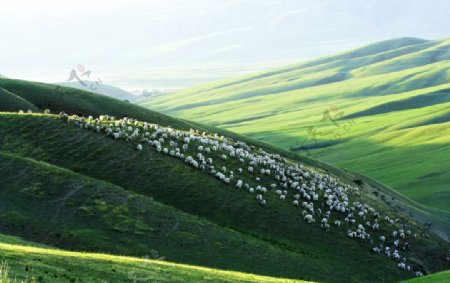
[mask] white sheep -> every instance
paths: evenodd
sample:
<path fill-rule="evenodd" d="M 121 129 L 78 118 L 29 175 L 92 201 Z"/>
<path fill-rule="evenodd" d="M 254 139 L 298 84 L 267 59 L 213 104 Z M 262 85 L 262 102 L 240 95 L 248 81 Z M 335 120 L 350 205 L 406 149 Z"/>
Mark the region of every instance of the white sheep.
<path fill-rule="evenodd" d="M 227 156 L 248 165 L 247 169 L 248 173 L 258 172 L 257 176 L 250 177 L 248 181 L 245 175 L 234 184 L 237 189 L 245 188 L 249 193 L 259 192 L 256 198 L 263 207 L 266 203 L 263 197 L 267 191 L 266 184 L 261 175 L 272 176 L 279 183 L 273 183 L 269 186 L 281 200 L 286 200 L 288 193 L 293 192 L 292 204 L 298 207 L 302 198 L 306 200 L 302 205 L 302 216 L 307 223 L 315 223 L 313 215 L 322 217 L 320 228 L 329 229 L 331 223 L 340 228 L 341 221 L 334 219 L 332 223 L 330 216 L 332 212 L 345 213 L 345 222 L 358 226 L 356 231 L 348 230 L 347 236 L 356 239 L 370 240 L 370 234 L 366 233 L 365 228 L 370 228 L 374 231 L 380 230 L 377 218 L 381 218 L 375 209 L 366 204 L 354 201 L 351 205 L 349 200 L 352 193 L 358 196 L 359 188 L 341 184 L 338 178 L 315 172 L 310 172 L 300 164 L 290 163 L 279 155 L 269 153 L 261 149 L 258 150 L 241 142 L 237 142 L 222 136 L 209 134 L 205 132 L 200 134 L 197 130 L 192 130 L 191 134 L 167 128 L 129 118 L 118 120 L 104 116 L 94 120 L 91 116 L 87 118 L 75 116 L 66 117 L 67 122 L 74 121 L 79 127 L 103 132 L 117 140 L 122 138 L 128 142 L 138 140 L 142 143 L 147 143 L 156 148 L 158 152 L 163 152 L 186 161 L 188 165 L 212 175 L 227 184 L 234 181 L 234 174 L 232 170 L 236 170 L 240 174 L 244 174 L 242 168 L 230 168 L 222 167 L 214 168 L 212 158 L 202 155 L 201 152 L 221 151 L 219 158 L 226 160 Z M 410 230 L 404 232 L 405 226 L 400 225 L 400 230 L 392 232 L 394 238 L 402 239 L 412 234 Z M 196 160 L 190 156 L 186 158 L 181 152 L 187 153 L 189 143 L 197 147 Z M 397 251 L 393 252 L 387 250 L 387 255 L 397 260 L 401 257 Z M 394 220 L 386 216 L 385 220 L 392 225 L 399 223 L 399 218 Z M 404 248 L 399 239 L 394 239 L 393 246 Z M 105 120 L 115 121 L 108 126 L 100 123 Z M 260 184 L 254 189 L 246 181 L 254 184 L 255 180 Z M 400 269 L 409 268 L 403 260 Z M 139 151 L 143 151 L 143 146 L 139 144 L 135 147 Z M 179 149 L 176 141 L 185 141 Z M 363 220 L 361 225 L 355 222 L 358 217 Z M 162 148 L 165 141 L 169 143 L 169 147 Z M 386 237 L 380 236 L 380 241 L 385 243 Z M 376 247 L 371 250 L 382 252 L 380 248 Z M 374 216 L 374 220 L 366 221 L 366 218 Z M 314 210 L 314 204 L 321 207 Z M 327 210 L 323 214 L 321 208 Z M 147 131 L 155 128 L 154 132 Z M 144 128 L 137 128 L 142 124 Z M 143 129 L 142 134 L 139 129 Z"/>
<path fill-rule="evenodd" d="M 310 224 L 315 222 L 315 220 L 311 214 L 307 214 L 304 216 L 304 220 L 308 223 Z"/>

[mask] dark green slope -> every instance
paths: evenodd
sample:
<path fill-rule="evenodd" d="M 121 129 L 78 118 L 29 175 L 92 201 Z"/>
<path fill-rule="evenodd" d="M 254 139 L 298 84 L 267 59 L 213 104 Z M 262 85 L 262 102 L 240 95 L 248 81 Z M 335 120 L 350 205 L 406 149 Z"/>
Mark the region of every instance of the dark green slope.
<path fill-rule="evenodd" d="M 227 261 L 215 263 L 209 257 L 226 257 L 207 242 L 215 240 L 217 231 L 204 231 L 210 228 L 205 226 L 196 231 L 196 226 L 191 230 L 195 242 L 211 253 L 208 257 L 203 251 L 187 246 L 185 251 L 177 251 L 176 241 L 165 241 L 165 237 L 159 242 L 166 258 L 171 261 L 182 260 L 186 263 L 225 268 L 229 268 L 261 274 L 329 281 L 339 281 L 353 273 L 352 281 L 375 279 L 391 281 L 395 278 L 409 276 L 407 272 L 400 272 L 391 261 L 379 256 L 371 256 L 369 252 L 370 246 L 348 240 L 343 233 L 335 230 L 325 234 L 318 226 L 313 228 L 304 222 L 297 208 L 276 201 L 274 195 L 272 204 L 264 208 L 259 206 L 254 199 L 254 195 L 238 192 L 231 186 L 225 185 L 214 178 L 194 170 L 180 161 L 152 151 L 144 151 L 140 154 L 131 146 L 64 123 L 57 118 L 31 115 L 0 115 L 0 124 L 7 126 L 1 128 L 0 134 L 3 138 L 0 144 L 3 151 L 30 157 L 119 185 L 128 192 L 143 195 L 201 217 L 221 226 L 233 229 L 269 245 L 268 250 L 280 250 L 293 255 L 291 262 L 279 255 L 280 264 L 287 260 L 286 268 L 278 268 L 276 262 L 273 269 L 258 263 L 270 261 L 263 256 L 258 257 L 246 242 L 239 246 L 240 252 L 236 252 L 237 244 L 226 237 L 218 244 L 228 246 L 239 258 L 241 253 L 252 255 L 258 260 L 246 264 L 241 262 L 232 265 Z M 113 251 L 137 256 L 142 250 L 141 235 L 134 235 L 135 227 L 124 225 L 124 242 L 114 242 L 114 246 L 109 246 Z M 157 233 L 170 230 L 178 214 L 168 213 L 169 227 L 159 227 Z M 87 242 L 77 247 L 72 243 L 71 247 L 84 249 L 96 247 L 99 242 L 93 242 L 90 246 Z M 370 261 L 371 265 L 366 266 L 358 272 L 351 272 L 362 261 Z M 114 233 L 101 233 L 101 240 L 115 239 Z M 194 259 L 182 254 L 189 250 Z M 164 245 L 174 245 L 173 249 L 163 248 Z M 149 228 L 145 222 L 140 224 L 144 229 Z M 137 237 L 137 243 L 131 244 L 133 237 Z M 95 236 L 85 231 L 87 238 Z M 322 270 L 324 265 L 328 266 L 328 270 Z M 348 252 L 341 253 L 342 248 Z"/>
<path fill-rule="evenodd" d="M 2 111 L 17 111 L 21 110 L 26 112 L 27 110 L 38 111 L 38 108 L 31 103 L 16 95 L 0 87 L 0 109 L 2 109 Z"/>
<path fill-rule="evenodd" d="M 132 255 L 139 257 L 148 256 L 175 262 L 181 262 L 225 269 L 299 278 L 310 276 L 320 278 L 318 270 L 314 271 L 322 261 L 318 259 L 309 259 L 307 255 L 290 251 L 273 245 L 268 242 L 219 226 L 166 205 L 161 204 L 144 195 L 130 192 L 112 184 L 94 179 L 45 163 L 0 152 L 0 197 L 2 201 L 0 205 L 0 229 L 3 233 L 16 235 L 45 244 L 73 250 Z M 246 252 L 236 253 L 236 249 Z M 259 265 L 262 260 L 265 264 Z"/>
<path fill-rule="evenodd" d="M 70 113 L 86 116 L 91 115 L 98 116 L 106 113 L 120 117 L 127 116 L 143 120 L 157 121 L 162 124 L 180 128 L 189 128 L 191 125 L 163 114 L 153 111 L 144 108 L 127 102 L 103 95 L 73 88 L 49 84 L 12 79 L 0 78 L 0 87 L 5 89 L 31 103 L 40 109 L 50 108 L 54 114 L 63 111 Z"/>

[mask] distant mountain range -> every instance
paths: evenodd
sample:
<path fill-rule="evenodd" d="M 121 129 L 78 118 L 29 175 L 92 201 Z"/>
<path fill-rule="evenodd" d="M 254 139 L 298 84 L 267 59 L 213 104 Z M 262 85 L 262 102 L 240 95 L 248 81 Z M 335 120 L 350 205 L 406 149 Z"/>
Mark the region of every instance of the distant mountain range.
<path fill-rule="evenodd" d="M 85 86 L 78 82 L 62 82 L 57 84 L 64 86 L 80 89 L 97 93 L 109 96 L 117 99 L 124 100 L 133 101 L 139 98 L 139 96 L 133 94 L 117 87 L 107 84 L 101 83 L 97 85 L 92 81 L 82 81 L 86 84 Z"/>

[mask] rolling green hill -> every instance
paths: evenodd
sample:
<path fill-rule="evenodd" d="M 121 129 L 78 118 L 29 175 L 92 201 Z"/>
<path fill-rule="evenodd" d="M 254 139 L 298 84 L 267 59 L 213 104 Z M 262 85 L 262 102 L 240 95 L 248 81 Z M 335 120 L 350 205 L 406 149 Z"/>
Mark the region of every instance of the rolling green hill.
<path fill-rule="evenodd" d="M 16 95 L 4 89 L 0 88 L 0 108 L 4 111 L 27 111 L 29 110 L 36 111 L 39 109 L 31 103 Z"/>
<path fill-rule="evenodd" d="M 449 216 L 450 212 L 450 145 L 450 39 L 430 41 L 413 38 L 402 38 L 382 42 L 339 54 L 256 74 L 198 86 L 179 92 L 141 100 L 139 104 L 161 112 L 229 130 L 348 169 L 358 172 L 388 185 L 405 195 L 425 205 L 435 208 L 437 213 Z"/>
<path fill-rule="evenodd" d="M 370 253 L 371 243 L 362 241 L 352 241 L 346 236 L 347 223 L 340 229 L 331 228 L 327 233 L 317 225 L 310 225 L 303 221 L 300 209 L 282 201 L 274 194 L 267 194 L 268 205 L 262 208 L 255 200 L 255 195 L 240 191 L 199 170 L 195 170 L 184 162 L 160 153 L 149 147 L 140 152 L 135 149 L 136 144 L 117 141 L 91 130 L 81 129 L 73 123 L 67 123 L 55 115 L 5 113 L 0 113 L 0 160 L 1 174 L 0 232 L 23 237 L 28 240 L 70 250 L 118 254 L 141 257 L 149 253 L 165 257 L 168 261 L 277 277 L 334 282 L 383 281 L 392 282 L 409 278 L 413 275 L 397 268 L 396 263 L 382 256 Z M 359 185 L 360 193 L 352 196 L 352 200 L 368 203 L 386 215 L 405 223 L 419 235 L 417 240 L 411 239 L 414 248 L 403 253 L 411 263 L 429 273 L 446 269 L 442 256 L 448 250 L 448 244 L 434 235 L 433 231 L 446 239 L 449 230 L 444 216 L 432 215 L 429 210 L 385 187 L 357 174 L 346 172 L 322 163 L 225 131 L 217 131 L 227 136 L 287 157 L 293 162 L 303 162 L 310 170 L 337 175 L 345 184 Z M 172 118 L 129 103 L 87 92 L 45 84 L 2 79 L 0 86 L 41 109 L 48 108 L 54 113 L 64 110 L 72 114 L 89 115 L 110 114 L 118 117 L 129 116 L 187 131 L 192 127 L 215 132 L 214 128 Z M 216 166 L 236 167 L 232 160 L 215 159 Z M 375 243 L 380 232 L 390 234 L 392 227 L 387 227 L 373 234 Z M 431 230 L 424 226 L 424 222 L 431 224 Z M 262 177 L 265 184 L 271 180 Z"/>
<path fill-rule="evenodd" d="M 137 258 L 96 253 L 84 253 L 68 251 L 42 246 L 13 237 L 0 234 L 0 253 L 3 257 L 0 266 L 0 282 L 10 283 L 6 280 L 14 282 L 140 282 L 144 281 L 161 282 L 265 282 L 307 282 L 298 280 L 273 278 L 238 272 L 217 270 L 203 267 L 171 263 L 163 260 L 145 257 Z"/>
<path fill-rule="evenodd" d="M 275 245 L 212 223 L 155 201 L 146 195 L 134 193 L 108 183 L 87 177 L 46 163 L 18 157 L 10 154 L 0 153 L 0 193 L 2 204 L 0 211 L 2 232 L 20 236 L 43 243 L 68 249 L 130 255 L 142 257 L 146 255 L 166 258 L 170 261 L 216 267 L 232 270 L 253 270 L 258 273 L 276 274 L 280 277 L 284 275 L 293 278 L 316 268 L 320 264 L 318 260 L 307 261 L 307 255 L 288 251 Z M 259 261 L 265 261 L 265 266 L 257 267 Z M 247 252 L 236 254 L 236 248 Z M 303 262 L 301 267 L 297 262 Z"/>

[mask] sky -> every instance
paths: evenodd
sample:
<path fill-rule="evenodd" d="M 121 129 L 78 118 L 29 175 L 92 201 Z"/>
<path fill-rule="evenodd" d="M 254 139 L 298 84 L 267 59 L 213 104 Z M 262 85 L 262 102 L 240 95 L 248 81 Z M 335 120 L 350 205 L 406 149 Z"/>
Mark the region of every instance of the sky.
<path fill-rule="evenodd" d="M 378 41 L 407 36 L 428 39 L 450 38 L 450 1 L 444 0 L 285 0 L 208 0 L 116 1 L 112 0 L 32 1 L 15 0 L 2 3 L 0 11 L 0 74 L 10 77 L 47 82 L 59 82 L 67 80 L 72 69 L 80 65 L 91 71 L 89 79 L 97 80 L 126 89 L 181 88 L 208 81 L 220 79 L 288 64 L 335 53 Z"/>

